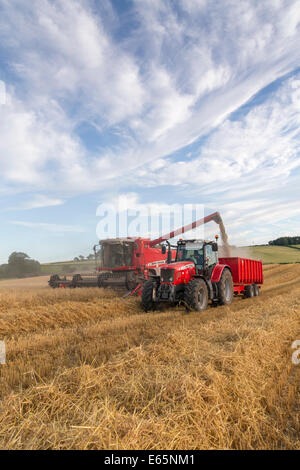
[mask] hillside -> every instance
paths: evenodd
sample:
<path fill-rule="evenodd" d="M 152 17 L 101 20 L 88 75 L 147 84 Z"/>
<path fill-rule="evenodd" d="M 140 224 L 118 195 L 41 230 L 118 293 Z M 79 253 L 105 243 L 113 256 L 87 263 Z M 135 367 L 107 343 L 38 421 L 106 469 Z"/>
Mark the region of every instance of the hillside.
<path fill-rule="evenodd" d="M 261 259 L 265 263 L 295 263 L 300 262 L 300 251 L 299 246 L 272 246 L 266 245 L 268 246 L 256 246 L 248 248 L 251 256 L 256 259 Z"/>
<path fill-rule="evenodd" d="M 60 274 L 58 275 L 66 274 L 70 274 L 78 272 L 87 272 L 95 270 L 95 261 L 65 261 L 63 262 L 45 263 L 41 265 L 42 270 L 42 274 Z"/>

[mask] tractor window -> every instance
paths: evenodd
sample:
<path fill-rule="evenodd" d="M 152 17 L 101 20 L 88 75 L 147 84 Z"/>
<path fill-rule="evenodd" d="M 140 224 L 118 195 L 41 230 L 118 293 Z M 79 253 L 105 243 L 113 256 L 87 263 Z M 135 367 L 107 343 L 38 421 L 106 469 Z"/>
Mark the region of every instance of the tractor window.
<path fill-rule="evenodd" d="M 217 263 L 217 253 L 212 250 L 212 245 L 206 245 L 205 248 L 205 254 L 208 266 L 211 266 Z"/>
<path fill-rule="evenodd" d="M 176 261 L 189 261 L 193 262 L 196 266 L 200 268 L 203 267 L 203 248 L 194 249 L 190 249 L 190 247 L 186 248 L 184 245 L 178 247 Z"/>

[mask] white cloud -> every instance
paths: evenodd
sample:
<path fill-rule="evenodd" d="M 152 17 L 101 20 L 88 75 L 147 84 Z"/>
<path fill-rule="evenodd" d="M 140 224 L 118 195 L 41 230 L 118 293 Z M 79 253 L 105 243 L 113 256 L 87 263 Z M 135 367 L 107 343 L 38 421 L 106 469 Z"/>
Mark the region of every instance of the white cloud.
<path fill-rule="evenodd" d="M 10 223 L 14 225 L 21 226 L 34 229 L 40 229 L 51 232 L 58 233 L 70 232 L 79 233 L 83 233 L 87 231 L 84 227 L 82 227 L 74 225 L 64 225 L 60 224 L 44 223 L 37 222 L 17 221 L 10 221 Z"/>
<path fill-rule="evenodd" d="M 109 196 L 102 200 L 98 207 L 96 215 L 101 217 L 97 230 L 97 234 L 100 239 L 131 236 L 137 236 L 148 237 L 154 239 L 187 225 L 199 219 L 204 217 L 204 207 L 200 204 L 184 204 L 164 202 L 141 202 L 139 194 L 133 193 L 124 193 L 114 198 Z M 188 237 L 192 236 L 203 239 L 203 226 L 201 226 L 188 232 Z M 180 234 L 181 237 L 186 238 L 186 234 Z M 116 222 L 118 215 L 118 224 Z"/>
<path fill-rule="evenodd" d="M 27 82 L 30 98 L 37 101 L 43 96 L 52 96 L 59 99 L 80 101 L 81 112 L 92 114 L 107 123 L 112 124 L 139 112 L 143 103 L 143 88 L 140 82 L 138 69 L 133 56 L 118 48 L 105 29 L 100 17 L 93 14 L 89 2 L 78 0 L 71 2 L 60 0 L 54 2 L 47 0 L 34 0 L 25 6 L 17 0 L 4 1 L 1 19 L 2 40 L 14 56 L 12 66 L 21 79 Z"/>
<path fill-rule="evenodd" d="M 58 206 L 64 204 L 64 201 L 61 199 L 52 198 L 47 196 L 36 194 L 32 199 L 25 201 L 21 203 L 17 206 L 15 207 L 9 208 L 6 210 L 28 210 L 41 208 Z"/>
<path fill-rule="evenodd" d="M 267 167 L 263 180 L 268 184 L 271 178 L 288 176 L 297 163 L 295 152 L 296 147 L 291 122 L 298 125 L 297 105 L 289 102 L 289 96 L 297 97 L 298 88 L 287 88 L 285 97 L 273 108 L 260 108 L 240 122 L 222 121 L 263 87 L 297 67 L 300 59 L 299 38 L 299 10 L 297 1 L 228 1 L 225 8 L 221 3 L 183 0 L 177 3 L 144 0 L 134 2 L 135 25 L 121 41 L 115 31 L 118 26 L 117 14 L 106 2 L 98 15 L 91 1 L 37 0 L 27 3 L 16 0 L 1 0 L 0 36 L 9 60 L 10 73 L 14 73 L 18 80 L 14 90 L 9 85 L 10 103 L 0 107 L 0 140 L 1 178 L 4 186 L 10 184 L 41 192 L 45 186 L 54 193 L 79 194 L 129 182 L 126 174 L 134 172 L 137 177 L 130 181 L 155 187 L 162 184 L 203 185 L 212 191 L 219 190 L 208 185 L 218 180 L 228 186 L 242 176 L 245 187 L 258 177 L 263 168 Z M 118 132 L 118 144 L 113 140 L 106 150 L 97 152 L 85 147 L 77 135 L 77 126 L 84 121 L 104 132 Z M 170 156 L 217 126 L 221 127 L 203 150 L 200 159 L 182 157 L 182 162 L 173 163 Z M 281 108 L 288 114 L 288 128 L 285 136 L 285 116 Z"/>
<path fill-rule="evenodd" d="M 141 138 L 145 139 L 150 143 L 157 141 L 170 130 L 181 123 L 186 121 L 191 115 L 191 107 L 195 102 L 194 96 L 189 94 L 181 93 L 176 89 L 176 84 L 167 71 L 161 67 L 151 70 L 149 78 L 148 92 L 149 96 L 149 102 L 151 99 L 151 108 L 145 117 L 131 121 L 132 127 Z"/>
<path fill-rule="evenodd" d="M 157 170 L 153 164 L 136 173 L 134 179 L 135 183 L 155 186 L 160 185 L 177 185 L 189 184 L 192 191 L 196 184 L 199 192 L 204 187 L 210 187 L 211 192 L 218 192 L 215 182 L 222 182 L 224 186 L 219 187 L 223 192 L 225 188 L 234 191 L 233 182 L 237 182 L 239 187 L 250 193 L 265 190 L 267 185 L 273 186 L 278 184 L 278 180 L 284 180 L 300 165 L 299 150 L 300 104 L 300 80 L 290 79 L 284 83 L 276 93 L 272 93 L 264 103 L 253 107 L 248 113 L 237 120 L 226 119 L 211 135 L 195 156 L 186 161 L 183 157 L 182 161 L 162 160 Z M 161 170 L 164 161 L 165 169 Z M 247 191 L 247 185 L 251 186 Z"/>
<path fill-rule="evenodd" d="M 35 188 L 42 188 L 53 185 L 53 174 L 58 167 L 62 171 L 64 167 L 70 168 L 75 164 L 81 162 L 83 151 L 80 141 L 71 134 L 71 128 L 67 119 L 64 120 L 64 112 L 54 103 L 49 102 L 47 110 L 41 111 L 34 109 L 29 109 L 11 93 L 8 96 L 7 103 L 0 113 L 0 131 L 1 135 L 0 146 L 1 175 L 4 180 L 20 185 L 26 184 Z M 52 165 L 52 170 L 47 165 Z"/>
<path fill-rule="evenodd" d="M 291 201 L 288 196 L 284 197 L 278 194 L 271 198 L 267 195 L 248 199 L 239 198 L 234 201 L 220 200 L 202 206 L 165 202 L 151 202 L 143 203 L 137 193 L 125 193 L 115 198 L 110 198 L 101 202 L 112 204 L 125 218 L 127 209 L 132 210 L 131 215 L 136 214 L 140 225 L 134 233 L 140 236 L 148 236 L 153 239 L 171 230 L 176 229 L 195 220 L 195 208 L 199 219 L 218 210 L 220 212 L 228 234 L 230 243 L 240 246 L 255 243 L 266 243 L 270 240 L 285 235 L 299 235 L 300 225 L 299 221 L 300 211 L 298 200 Z M 192 234 L 197 238 L 213 239 L 219 231 L 218 226 L 213 221 L 195 230 L 197 231 Z M 158 216 L 162 216 L 163 226 L 159 230 Z M 148 227 L 148 218 L 150 214 L 152 219 L 150 231 Z M 107 237 L 116 236 L 113 232 Z M 185 237 L 191 237 L 191 231 Z"/>

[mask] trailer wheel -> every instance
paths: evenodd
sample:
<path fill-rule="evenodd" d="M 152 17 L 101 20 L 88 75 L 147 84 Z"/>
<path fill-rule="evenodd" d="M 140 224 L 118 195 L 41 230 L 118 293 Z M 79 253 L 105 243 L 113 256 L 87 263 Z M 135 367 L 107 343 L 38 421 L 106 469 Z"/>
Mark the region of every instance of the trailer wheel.
<path fill-rule="evenodd" d="M 252 285 L 248 285 L 246 286 L 245 287 L 245 294 L 244 294 L 246 298 L 250 298 L 254 297 L 255 293 L 254 292 L 254 286 Z"/>
<path fill-rule="evenodd" d="M 259 296 L 259 288 L 257 284 L 254 284 L 253 287 L 254 292 L 254 296 Z"/>
<path fill-rule="evenodd" d="M 208 289 L 206 284 L 203 279 L 194 279 L 187 284 L 185 288 L 184 295 L 184 300 L 187 306 L 196 311 L 203 311 L 207 309 L 208 303 Z"/>
<path fill-rule="evenodd" d="M 142 306 L 145 312 L 149 311 L 154 310 L 155 306 L 155 303 L 153 297 L 154 290 L 154 286 L 153 281 L 150 280 L 146 281 L 143 287 L 142 294 Z"/>
<path fill-rule="evenodd" d="M 233 297 L 233 282 L 232 275 L 229 269 L 224 269 L 220 280 L 218 283 L 218 294 L 219 304 L 222 305 L 228 305 L 232 303 Z"/>

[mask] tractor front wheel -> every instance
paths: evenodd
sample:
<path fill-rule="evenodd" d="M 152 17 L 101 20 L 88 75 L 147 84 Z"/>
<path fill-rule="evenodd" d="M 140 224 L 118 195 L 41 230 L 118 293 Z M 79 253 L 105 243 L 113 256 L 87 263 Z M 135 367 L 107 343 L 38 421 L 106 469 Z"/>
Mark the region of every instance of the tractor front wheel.
<path fill-rule="evenodd" d="M 153 281 L 149 280 L 147 281 L 146 281 L 143 287 L 142 294 L 142 306 L 145 312 L 152 311 L 155 309 L 154 292 L 154 286 Z"/>
<path fill-rule="evenodd" d="M 220 280 L 218 283 L 218 292 L 219 304 L 222 305 L 228 305 L 232 303 L 234 291 L 233 290 L 233 282 L 232 275 L 229 269 L 224 269 Z"/>
<path fill-rule="evenodd" d="M 207 309 L 208 303 L 208 289 L 206 283 L 203 279 L 194 279 L 188 283 L 185 287 L 184 296 L 184 300 L 187 307 L 193 310 L 198 311 L 203 311 Z"/>

